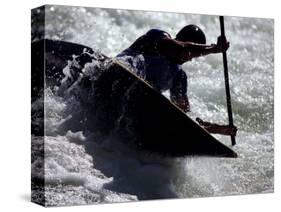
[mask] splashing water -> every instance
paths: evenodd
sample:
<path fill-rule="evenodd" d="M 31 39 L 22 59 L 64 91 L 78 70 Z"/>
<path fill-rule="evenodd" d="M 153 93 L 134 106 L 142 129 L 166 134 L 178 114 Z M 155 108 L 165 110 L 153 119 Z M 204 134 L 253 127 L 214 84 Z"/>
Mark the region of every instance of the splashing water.
<path fill-rule="evenodd" d="M 225 17 L 226 34 L 231 46 L 228 52 L 230 83 L 235 124 L 239 129 L 237 137 L 237 145 L 233 147 L 240 157 L 236 159 L 214 158 L 200 157 L 171 159 L 137 152 L 109 139 L 101 141 L 97 140 L 96 132 L 73 131 L 67 129 L 67 121 L 79 107 L 79 102 L 73 99 L 64 99 L 55 95 L 48 87 L 45 91 L 46 131 L 45 150 L 46 200 L 48 205 L 60 205 L 85 204 L 103 202 L 119 202 L 146 199 L 181 197 L 197 197 L 272 192 L 274 179 L 273 142 L 273 67 L 274 60 L 273 37 L 273 20 L 265 19 L 230 17 Z M 90 46 L 110 56 L 114 56 L 126 48 L 138 37 L 143 34 L 151 28 L 160 28 L 174 36 L 181 27 L 191 23 L 199 25 L 206 33 L 207 43 L 215 43 L 220 31 L 218 17 L 213 16 L 119 10 L 99 9 L 78 7 L 46 6 L 46 38 L 69 41 Z M 227 118 L 222 61 L 221 55 L 209 55 L 185 64 L 184 68 L 188 76 L 188 93 L 192 111 L 189 115 L 193 118 L 200 117 L 205 120 L 220 123 L 227 123 Z M 225 144 L 230 145 L 229 137 L 215 136 Z M 32 167 L 36 168 L 37 161 L 33 161 Z"/>

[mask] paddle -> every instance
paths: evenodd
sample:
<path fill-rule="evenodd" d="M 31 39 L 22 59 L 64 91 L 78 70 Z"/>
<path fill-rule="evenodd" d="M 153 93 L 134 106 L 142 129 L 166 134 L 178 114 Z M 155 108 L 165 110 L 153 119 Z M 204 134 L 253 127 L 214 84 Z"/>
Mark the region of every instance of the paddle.
<path fill-rule="evenodd" d="M 227 109 L 228 113 L 229 123 L 230 126 L 234 126 L 233 121 L 232 109 L 230 91 L 229 82 L 228 69 L 227 60 L 227 56 L 226 52 L 224 52 L 222 53 L 223 57 L 224 74 L 225 80 L 225 87 L 226 93 Z M 220 24 L 221 35 L 221 39 L 226 40 L 224 24 L 224 18 L 223 16 L 219 16 Z M 236 137 L 232 135 L 231 138 L 231 140 L 233 147 L 236 143 L 235 138 Z"/>

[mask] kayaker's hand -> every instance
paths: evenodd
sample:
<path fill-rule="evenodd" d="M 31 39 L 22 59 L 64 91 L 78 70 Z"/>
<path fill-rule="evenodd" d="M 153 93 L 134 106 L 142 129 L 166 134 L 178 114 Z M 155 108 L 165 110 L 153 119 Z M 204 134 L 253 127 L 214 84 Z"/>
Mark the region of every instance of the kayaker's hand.
<path fill-rule="evenodd" d="M 175 104 L 185 112 L 190 112 L 190 106 L 189 101 L 187 96 L 186 95 L 184 96 L 179 97 L 173 96 L 171 96 L 171 101 Z"/>
<path fill-rule="evenodd" d="M 215 44 L 214 53 L 219 53 L 226 52 L 228 50 L 229 46 L 229 42 L 224 38 L 220 36 L 217 38 L 217 44 Z"/>
<path fill-rule="evenodd" d="M 236 136 L 238 129 L 236 126 L 227 126 L 229 127 L 227 131 L 229 135 L 234 136 Z"/>

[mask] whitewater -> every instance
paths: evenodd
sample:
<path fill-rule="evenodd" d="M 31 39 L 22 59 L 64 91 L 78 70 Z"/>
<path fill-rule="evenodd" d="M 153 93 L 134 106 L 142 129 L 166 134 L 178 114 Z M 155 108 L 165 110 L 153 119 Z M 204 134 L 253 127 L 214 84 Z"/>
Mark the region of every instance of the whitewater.
<path fill-rule="evenodd" d="M 216 196 L 259 193 L 268 193 L 274 191 L 274 98 L 274 23 L 272 19 L 233 17 L 225 17 L 226 36 L 230 43 L 228 53 L 229 73 L 234 122 L 239 129 L 236 139 L 237 144 L 232 148 L 239 154 L 237 159 L 221 158 L 196 157 L 170 158 L 136 151 L 129 148 L 124 144 L 114 142 L 114 137 L 99 141 L 97 131 L 81 131 L 68 130 L 74 128 L 66 124 L 80 109 L 80 105 L 75 98 L 64 98 L 55 94 L 52 88 L 46 87 L 44 95 L 45 117 L 44 165 L 46 206 L 121 202 L 154 199 Z M 181 28 L 188 24 L 195 24 L 200 26 L 206 34 L 207 43 L 215 43 L 220 32 L 218 16 L 119 10 L 77 7 L 55 6 L 46 6 L 45 38 L 73 42 L 86 45 L 108 56 L 113 57 L 129 46 L 134 40 L 152 28 L 157 28 L 167 31 L 174 37 Z M 188 114 L 194 119 L 198 116 L 204 120 L 226 125 L 228 121 L 226 105 L 222 59 L 221 53 L 194 59 L 183 66 L 188 76 L 188 94 L 192 112 Z M 42 139 L 33 135 L 33 143 L 34 149 L 42 149 Z M 231 146 L 230 137 L 215 135 L 224 144 Z M 40 159 L 32 161 L 32 170 L 40 170 Z M 36 109 L 37 101 L 31 106 Z M 169 96 L 168 91 L 162 95 Z"/>

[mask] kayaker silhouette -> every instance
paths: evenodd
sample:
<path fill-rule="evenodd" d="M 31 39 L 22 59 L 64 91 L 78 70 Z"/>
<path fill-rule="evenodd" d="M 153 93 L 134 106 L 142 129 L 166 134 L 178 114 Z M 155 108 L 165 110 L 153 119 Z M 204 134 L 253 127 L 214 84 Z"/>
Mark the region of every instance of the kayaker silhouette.
<path fill-rule="evenodd" d="M 187 76 L 181 65 L 186 62 L 198 57 L 212 54 L 225 52 L 229 47 L 229 42 L 218 37 L 216 44 L 206 44 L 206 38 L 204 32 L 197 26 L 192 24 L 184 27 L 179 31 L 174 39 L 172 38 L 170 34 L 162 30 L 156 29 L 151 29 L 145 34 L 139 37 L 131 46 L 120 53 L 116 57 L 121 60 L 132 66 L 138 76 L 144 79 L 151 84 L 154 88 L 160 92 L 168 90 L 170 91 L 170 100 L 185 112 L 190 112 L 190 106 L 187 94 Z M 205 122 L 199 118 L 197 118 L 198 123 L 211 133 L 217 133 L 227 135 L 236 135 L 237 129 L 235 126 L 221 125 Z"/>

